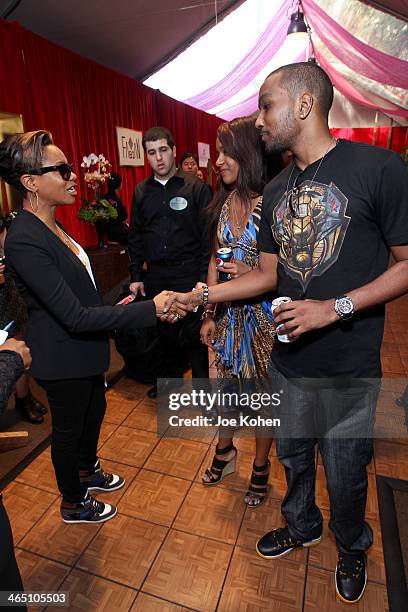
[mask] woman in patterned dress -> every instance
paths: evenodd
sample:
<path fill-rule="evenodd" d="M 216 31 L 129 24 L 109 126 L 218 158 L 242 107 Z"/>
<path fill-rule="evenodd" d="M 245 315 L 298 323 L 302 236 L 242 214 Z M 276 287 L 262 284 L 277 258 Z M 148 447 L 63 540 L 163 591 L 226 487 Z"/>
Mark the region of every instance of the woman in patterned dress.
<path fill-rule="evenodd" d="M 222 124 L 217 131 L 217 150 L 219 154 L 216 164 L 219 172 L 219 183 L 209 210 L 210 238 L 213 244 L 213 251 L 209 266 L 207 282 L 210 287 L 218 282 L 216 251 L 221 247 L 233 247 L 233 262 L 223 265 L 221 269 L 233 279 L 258 266 L 257 238 L 262 204 L 262 194 L 265 183 L 261 142 L 253 117 L 244 117 Z M 275 335 L 271 307 L 270 296 L 261 296 L 250 301 L 219 304 L 215 313 L 214 305 L 208 305 L 204 311 L 201 332 L 202 342 L 215 349 L 218 378 L 267 378 L 267 366 Z M 258 431 L 256 435 L 256 453 L 250 485 L 243 502 L 253 509 L 265 500 L 270 463 L 268 459 L 272 438 L 265 436 L 265 432 Z M 211 467 L 207 469 L 202 479 L 204 486 L 217 485 L 224 477 L 234 471 L 237 453 L 230 430 L 221 428 L 215 454 Z"/>

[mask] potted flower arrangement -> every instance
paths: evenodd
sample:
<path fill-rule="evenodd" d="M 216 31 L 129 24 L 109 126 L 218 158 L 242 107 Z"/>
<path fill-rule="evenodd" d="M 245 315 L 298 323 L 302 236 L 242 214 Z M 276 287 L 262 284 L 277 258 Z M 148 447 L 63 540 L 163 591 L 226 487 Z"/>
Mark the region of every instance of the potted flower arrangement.
<path fill-rule="evenodd" d="M 117 217 L 117 210 L 108 200 L 101 195 L 101 191 L 103 186 L 110 175 L 111 164 L 105 158 L 102 154 L 98 156 L 92 152 L 89 156 L 84 156 L 81 165 L 84 170 L 84 179 L 89 190 L 93 191 L 93 198 L 89 199 L 81 198 L 82 205 L 78 211 L 78 218 L 93 224 L 96 229 L 98 237 L 98 248 L 105 248 L 104 233 L 104 227 L 106 222 Z"/>

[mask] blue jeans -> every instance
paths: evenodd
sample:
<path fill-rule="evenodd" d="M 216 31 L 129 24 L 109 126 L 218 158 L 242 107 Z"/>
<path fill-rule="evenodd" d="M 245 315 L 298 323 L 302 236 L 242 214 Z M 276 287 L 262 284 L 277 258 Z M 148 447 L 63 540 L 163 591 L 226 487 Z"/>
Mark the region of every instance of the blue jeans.
<path fill-rule="evenodd" d="M 283 402 L 277 413 L 281 418 L 281 427 L 275 429 L 277 454 L 285 469 L 287 484 L 287 490 L 281 509 L 292 537 L 304 539 L 318 536 L 322 530 L 322 515 L 315 502 L 315 446 L 317 442 L 324 466 L 330 502 L 330 528 L 334 534 L 340 551 L 349 553 L 365 551 L 371 546 L 373 537 L 371 527 L 364 521 L 368 484 L 366 467 L 373 455 L 373 428 L 375 411 L 380 385 L 379 379 L 345 381 L 297 379 L 286 379 L 272 363 L 269 369 L 270 381 L 275 389 L 283 390 Z"/>

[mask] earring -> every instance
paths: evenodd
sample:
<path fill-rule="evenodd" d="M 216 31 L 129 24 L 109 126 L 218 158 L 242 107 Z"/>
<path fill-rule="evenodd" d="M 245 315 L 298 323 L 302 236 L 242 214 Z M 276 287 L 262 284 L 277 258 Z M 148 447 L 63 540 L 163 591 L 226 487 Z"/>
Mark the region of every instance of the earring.
<path fill-rule="evenodd" d="M 34 207 L 33 205 L 32 196 L 31 192 L 28 192 L 28 196 L 31 210 L 35 213 L 38 212 L 39 204 L 39 200 L 37 190 L 36 192 L 35 190 L 34 195 L 36 199 L 36 206 Z"/>

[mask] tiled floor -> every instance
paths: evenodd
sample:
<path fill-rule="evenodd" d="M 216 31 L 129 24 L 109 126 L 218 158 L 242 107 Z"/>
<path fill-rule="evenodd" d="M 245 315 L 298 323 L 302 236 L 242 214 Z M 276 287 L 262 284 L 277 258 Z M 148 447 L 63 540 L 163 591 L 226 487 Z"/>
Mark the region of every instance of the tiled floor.
<path fill-rule="evenodd" d="M 300 549 L 282 560 L 266 561 L 255 555 L 254 544 L 260 535 L 281 523 L 280 501 L 285 491 L 284 472 L 272 449 L 270 490 L 267 502 L 257 510 L 245 508 L 243 501 L 253 457 L 253 439 L 238 439 L 239 455 L 236 473 L 216 487 L 204 488 L 200 483 L 200 475 L 208 465 L 212 454 L 211 439 L 196 441 L 156 437 L 156 403 L 145 397 L 147 388 L 123 378 L 108 394 L 108 408 L 101 438 L 100 455 L 106 469 L 120 472 L 126 479 L 126 488 L 104 498 L 117 504 L 119 512 L 115 519 L 100 526 L 66 525 L 60 520 L 58 495 L 48 448 L 8 486 L 4 497 L 14 533 L 18 560 L 26 589 L 39 591 L 64 590 L 70 592 L 70 610 L 169 612 L 191 610 L 229 612 L 245 611 L 328 612 L 349 609 L 335 598 L 333 572 L 336 560 L 335 542 L 327 527 L 329 505 L 323 467 L 318 465 L 317 498 L 325 518 L 325 537 L 319 546 L 310 550 Z M 383 612 L 388 609 L 375 477 L 379 474 L 408 480 L 408 441 L 406 436 L 376 442 L 375 462 L 369 466 L 369 491 L 367 517 L 374 530 L 374 544 L 368 555 L 369 582 L 364 598 L 353 609 L 357 612 Z M 404 298 L 389 306 L 382 355 L 384 367 L 384 394 L 388 398 L 392 415 L 404 427 L 402 411 L 394 405 L 408 371 L 408 299 Z"/>

